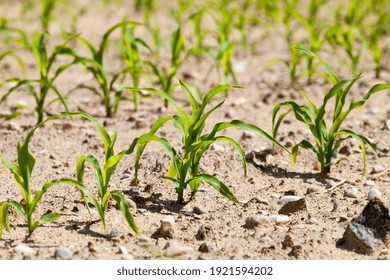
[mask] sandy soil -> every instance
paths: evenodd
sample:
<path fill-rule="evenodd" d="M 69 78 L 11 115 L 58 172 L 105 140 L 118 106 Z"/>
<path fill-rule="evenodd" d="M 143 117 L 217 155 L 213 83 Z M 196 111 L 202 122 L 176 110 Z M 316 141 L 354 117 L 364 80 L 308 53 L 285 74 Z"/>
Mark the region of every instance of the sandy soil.
<path fill-rule="evenodd" d="M 66 247 L 71 253 L 70 257 L 76 259 L 162 259 L 167 258 L 190 259 L 389 259 L 390 255 L 388 248 L 384 246 L 367 255 L 336 247 L 336 240 L 341 238 L 350 220 L 359 214 L 367 203 L 367 194 L 373 186 L 381 192 L 383 202 L 388 204 L 390 197 L 390 107 L 390 91 L 382 91 L 371 98 L 366 106 L 351 114 L 343 126 L 369 137 L 377 148 L 379 159 L 369 150 L 367 156 L 367 176 L 362 176 L 363 161 L 359 146 L 353 141 L 347 141 L 334 159 L 335 164 L 328 176 L 321 176 L 314 156 L 302 150 L 294 167 L 288 154 L 281 151 L 248 161 L 248 175 L 244 180 L 242 165 L 233 148 L 222 143 L 214 146 L 204 157 L 201 167 L 204 172 L 215 175 L 229 186 L 241 203 L 235 204 L 225 199 L 210 186 L 203 184 L 194 200 L 189 201 L 183 205 L 177 203 L 173 185 L 165 185 L 163 178 L 170 163 L 163 147 L 157 144 L 149 144 L 142 158 L 138 185 L 132 185 L 134 170 L 134 155 L 125 156 L 113 177 L 110 189 L 122 191 L 132 204 L 132 210 L 141 235 L 135 236 L 117 209 L 111 206 L 106 215 L 108 231 L 104 231 L 95 211 L 90 215 L 79 201 L 80 191 L 65 185 L 56 186 L 47 192 L 37 210 L 37 216 L 52 210 L 58 212 L 63 216 L 54 223 L 40 225 L 30 237 L 26 239 L 27 229 L 24 222 L 16 212 L 10 211 L 11 233 L 4 232 L 0 244 L 0 259 L 54 259 L 58 247 Z M 262 39 L 263 31 L 255 29 L 251 32 L 256 50 L 248 53 L 237 48 L 234 60 L 239 82 L 244 88 L 230 91 L 223 106 L 209 118 L 208 129 L 216 122 L 238 119 L 250 122 L 270 132 L 272 108 L 275 104 L 289 99 L 304 103 L 296 87 L 289 85 L 288 73 L 282 64 L 274 64 L 265 71 L 261 71 L 269 59 L 287 55 L 287 48 L 279 36 L 268 36 Z M 97 130 L 90 122 L 77 118 L 71 120 L 65 118 L 50 122 L 36 132 L 30 145 L 37 162 L 32 178 L 32 189 L 37 190 L 47 181 L 63 177 L 74 177 L 77 157 L 82 154 L 103 158 L 103 143 Z M 116 151 L 126 149 L 134 138 L 148 131 L 150 126 L 160 117 L 176 113 L 173 108 L 164 109 L 160 98 L 143 98 L 139 112 L 134 112 L 132 102 L 122 103 L 116 116 L 108 119 L 104 117 L 103 107 L 95 97 L 86 91 L 80 90 L 72 95 L 83 109 L 103 122 L 110 133 L 118 132 Z M 103 31 L 117 21 L 131 8 L 121 9 L 97 5 L 87 10 L 77 25 L 82 34 L 97 44 Z M 23 116 L 0 125 L 0 153 L 11 162 L 16 160 L 16 142 L 24 138 L 37 119 L 27 109 Z M 183 64 L 178 77 L 195 84 L 204 92 L 219 82 L 215 74 L 206 75 L 210 62 L 207 58 L 192 58 Z M 304 197 L 307 207 L 289 215 L 290 222 L 277 224 L 264 218 L 278 213 L 282 207 L 278 202 L 281 197 L 292 194 Z M 384 70 L 380 79 L 373 78 L 373 71 L 369 70 L 369 57 L 360 64 L 364 75 L 351 90 L 350 98 L 358 98 L 376 83 L 390 83 L 390 71 Z M 312 139 L 307 129 L 291 117 L 282 124 L 279 140 L 290 146 L 304 139 Z M 245 133 L 237 129 L 230 129 L 222 132 L 236 139 L 246 153 L 256 148 L 266 153 L 272 145 L 262 137 Z M 11 173 L 3 165 L 0 169 L 0 201 L 11 199 L 19 201 L 22 197 Z M 64 93 L 81 80 L 93 82 L 81 68 L 75 67 L 56 82 Z M 316 77 L 313 85 L 307 85 L 304 78 L 297 83 L 318 103 L 331 85 Z M 25 90 L 21 90 L 0 107 L 3 115 L 14 105 L 22 100 L 30 104 L 32 100 Z M 159 237 L 157 233 L 164 216 L 173 216 L 175 222 L 172 237 Z M 181 146 L 178 132 L 170 123 L 158 132 L 180 150 Z M 339 62 L 341 58 L 334 56 L 330 63 L 344 79 L 352 76 Z M 191 109 L 183 94 L 178 88 L 173 95 L 187 112 Z M 15 252 L 14 247 L 22 243 L 26 244 L 35 251 L 28 256 Z M 119 64 L 113 47 L 107 66 L 115 70 Z M 18 74 L 17 66 L 10 61 L 7 65 L 7 78 Z M 91 189 L 95 189 L 92 168 L 86 172 L 86 181 Z M 346 196 L 345 190 L 356 188 L 355 198 Z M 247 217 L 257 217 L 259 224 L 253 227 Z M 61 111 L 60 107 L 52 106 L 47 110 L 52 114 Z M 344 181 L 342 184 L 329 191 L 329 185 Z M 36 66 L 30 66 L 28 72 L 37 75 Z M 372 170 L 378 165 L 384 168 L 377 173 Z M 140 19 L 140 15 L 130 12 L 135 20 Z M 173 22 L 165 20 L 169 31 Z M 71 104 L 71 110 L 77 110 L 77 105 Z M 169 18 L 167 14 L 161 14 L 162 19 Z"/>

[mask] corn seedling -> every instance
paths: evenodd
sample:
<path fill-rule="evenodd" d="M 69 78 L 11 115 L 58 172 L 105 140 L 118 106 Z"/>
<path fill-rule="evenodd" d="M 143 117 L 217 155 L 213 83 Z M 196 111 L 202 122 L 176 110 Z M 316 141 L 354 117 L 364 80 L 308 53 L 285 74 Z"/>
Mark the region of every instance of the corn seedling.
<path fill-rule="evenodd" d="M 306 17 L 302 14 L 295 10 L 292 11 L 294 16 L 304 27 L 308 35 L 307 45 L 306 48 L 310 49 L 314 53 L 318 53 L 326 40 L 325 35 L 325 29 L 323 25 L 318 19 L 318 12 L 327 1 L 321 0 L 311 0 L 309 4 L 309 15 Z M 311 85 L 312 77 L 316 70 L 316 64 L 314 64 L 314 58 L 309 55 L 306 56 L 307 64 L 307 76 L 308 74 L 307 83 Z"/>
<path fill-rule="evenodd" d="M 331 45 L 335 48 L 339 46 L 343 49 L 349 60 L 348 64 L 353 74 L 357 74 L 359 65 L 362 55 L 363 51 L 366 47 L 363 35 L 361 33 L 360 29 L 356 26 L 352 26 L 344 25 L 346 26 L 335 25 L 330 28 L 327 32 L 327 39 Z"/>
<path fill-rule="evenodd" d="M 28 229 L 28 233 L 30 236 L 40 223 L 45 222 L 52 222 L 58 219 L 60 215 L 54 212 L 42 215 L 38 220 L 34 219 L 34 215 L 36 208 L 42 197 L 48 190 L 48 189 L 54 185 L 51 182 L 44 184 L 40 190 L 36 191 L 33 197 L 30 186 L 30 180 L 35 164 L 35 159 L 29 148 L 29 142 L 33 134 L 37 127 L 35 127 L 27 136 L 22 146 L 18 141 L 17 148 L 17 163 L 12 163 L 8 161 L 1 155 L 0 156 L 3 165 L 13 173 L 15 181 L 21 191 L 23 198 L 21 202 L 18 202 L 14 200 L 7 201 L 0 204 L 0 239 L 1 237 L 3 227 L 9 232 L 8 211 L 9 206 L 13 207 L 23 218 L 27 224 Z"/>
<path fill-rule="evenodd" d="M 245 157 L 241 148 L 235 140 L 229 137 L 215 135 L 222 130 L 231 127 L 237 127 L 241 129 L 253 131 L 265 137 L 283 148 L 274 138 L 259 128 L 251 124 L 238 120 L 234 120 L 230 122 L 222 122 L 215 125 L 210 133 L 202 134 L 209 116 L 225 102 L 223 101 L 219 103 L 211 109 L 206 112 L 206 107 L 212 100 L 216 96 L 233 87 L 227 84 L 217 86 L 212 89 L 202 98 L 200 103 L 196 99 L 196 95 L 189 84 L 180 81 L 180 85 L 187 96 L 192 108 L 192 115 L 187 115 L 179 105 L 167 93 L 153 89 L 145 89 L 163 98 L 177 109 L 178 115 L 163 117 L 157 120 L 151 128 L 149 133 L 143 135 L 136 139 L 137 147 L 135 159 L 135 179 L 138 180 L 138 172 L 140 159 L 147 145 L 151 140 L 162 144 L 165 148 L 172 162 L 165 177 L 167 183 L 170 181 L 174 183 L 178 201 L 180 203 L 184 203 L 184 190 L 189 186 L 191 193 L 191 197 L 194 197 L 202 181 L 206 182 L 215 188 L 220 194 L 228 199 L 237 203 L 237 199 L 227 186 L 217 178 L 211 175 L 200 173 L 199 167 L 202 157 L 212 144 L 218 141 L 222 141 L 232 145 L 237 152 L 242 162 L 244 177 L 246 176 L 246 164 Z M 182 138 L 183 149 L 179 154 L 167 140 L 155 134 L 167 121 L 172 121 L 176 129 L 181 133 Z"/>
<path fill-rule="evenodd" d="M 232 57 L 234 53 L 235 49 L 234 42 L 230 40 L 231 26 L 231 22 L 235 16 L 234 12 L 230 12 L 222 9 L 220 13 L 220 18 L 213 17 L 215 23 L 217 27 L 218 46 L 216 51 L 216 55 L 213 55 L 211 50 L 208 52 L 213 61 L 218 73 L 220 82 L 223 83 L 227 83 L 230 75 L 234 83 L 238 83 L 232 64 Z"/>
<path fill-rule="evenodd" d="M 296 10 L 297 0 L 287 1 L 289 0 L 284 0 L 282 7 L 282 22 L 284 29 L 284 39 L 288 48 L 289 54 L 289 58 L 278 58 L 270 59 L 266 64 L 264 69 L 268 68 L 271 64 L 278 63 L 283 63 L 288 70 L 290 78 L 290 83 L 293 84 L 296 82 L 299 76 L 298 73 L 298 69 L 303 57 L 302 53 L 298 52 L 296 48 L 301 46 L 301 42 L 295 41 L 294 36 L 294 31 L 295 27 L 293 26 L 294 12 L 292 12 Z"/>
<path fill-rule="evenodd" d="M 362 151 L 363 161 L 363 175 L 365 174 L 366 168 L 366 149 L 365 145 L 367 145 L 376 153 L 376 149 L 369 139 L 351 130 L 340 128 L 347 116 L 354 110 L 362 107 L 372 94 L 386 89 L 390 89 L 390 84 L 379 84 L 375 85 L 359 100 L 355 100 L 351 102 L 348 108 L 344 109 L 346 105 L 346 98 L 352 86 L 361 76 L 359 75 L 349 80 L 344 80 L 340 81 L 331 69 L 324 63 L 320 60 L 322 64 L 326 67 L 328 74 L 332 80 L 334 85 L 325 95 L 322 103 L 318 108 L 313 102 L 308 95 L 302 89 L 298 89 L 309 105 L 300 105 L 292 101 L 288 101 L 277 104 L 273 109 L 272 118 L 272 127 L 273 135 L 276 139 L 281 123 L 289 113 L 293 112 L 297 120 L 305 124 L 309 129 L 314 139 L 314 144 L 307 140 L 303 140 L 294 146 L 291 151 L 292 163 L 295 164 L 298 153 L 299 147 L 307 150 L 314 154 L 321 166 L 321 173 L 325 174 L 330 172 L 332 163 L 332 156 L 346 139 L 352 138 L 358 142 Z M 329 102 L 333 97 L 335 101 L 335 105 L 331 124 L 328 127 L 324 118 L 326 114 L 326 108 Z M 308 50 L 303 49 L 308 55 L 317 56 Z M 287 111 L 279 114 L 280 110 L 286 106 Z"/>
<path fill-rule="evenodd" d="M 84 38 L 78 36 L 77 40 L 90 52 L 91 58 L 75 55 L 76 59 L 85 66 L 88 71 L 92 74 L 99 86 L 100 90 L 90 86 L 84 85 L 80 85 L 80 87 L 90 90 L 100 98 L 104 104 L 105 108 L 106 117 L 112 117 L 118 107 L 119 103 L 122 99 L 122 92 L 123 90 L 122 85 L 115 89 L 114 85 L 120 76 L 122 76 L 126 69 L 122 70 L 117 73 L 110 79 L 107 75 L 104 65 L 104 54 L 108 46 L 110 37 L 113 32 L 118 29 L 128 25 L 135 26 L 139 24 L 135 22 L 123 21 L 116 24 L 107 30 L 104 34 L 98 48 L 96 48 Z M 114 92 L 114 98 L 111 97 L 111 92 Z"/>
<path fill-rule="evenodd" d="M 105 231 L 106 229 L 106 224 L 105 213 L 107 209 L 109 201 L 111 197 L 115 200 L 119 208 L 127 222 L 134 232 L 138 234 L 138 229 L 128 204 L 123 194 L 118 191 L 109 191 L 110 178 L 115 171 L 118 164 L 124 155 L 131 152 L 134 148 L 115 154 L 114 151 L 114 146 L 117 134 L 115 133 L 112 138 L 109 135 L 103 125 L 94 118 L 84 113 L 63 113 L 62 116 L 80 116 L 89 120 L 97 127 L 103 140 L 105 156 L 105 160 L 103 166 L 101 167 L 96 157 L 92 155 L 87 156 L 83 155 L 79 156 L 76 166 L 76 171 L 77 181 L 84 187 L 84 180 L 85 164 L 89 163 L 93 168 L 97 182 L 98 188 L 98 198 L 87 188 L 80 188 L 82 195 L 82 200 L 88 209 L 88 201 L 93 204 L 98 213 Z"/>
<path fill-rule="evenodd" d="M 5 84 L 9 83 L 16 84 L 10 88 L 7 93 L 3 95 L 0 101 L 0 104 L 4 102 L 8 97 L 11 94 L 21 87 L 25 86 L 33 97 L 36 104 L 35 111 L 37 115 L 37 123 L 40 123 L 43 119 L 46 106 L 46 99 L 49 92 L 52 91 L 57 95 L 57 98 L 49 102 L 52 103 L 59 100 L 66 110 L 68 110 L 67 104 L 63 95 L 58 90 L 54 84 L 55 80 L 67 69 L 77 63 L 77 59 L 75 59 L 69 63 L 64 64 L 55 69 L 52 69 L 57 56 L 62 55 L 73 56 L 73 50 L 66 46 L 73 38 L 68 39 L 61 45 L 55 47 L 50 55 L 47 51 L 45 40 L 45 33 L 40 32 L 36 34 L 31 47 L 39 68 L 40 74 L 40 79 L 29 79 L 11 78 L 4 81 L 0 86 L 1 87 Z M 38 90 L 33 86 L 38 85 Z"/>
<path fill-rule="evenodd" d="M 139 47 L 143 47 L 147 49 L 152 53 L 154 52 L 145 41 L 135 36 L 134 32 L 135 26 L 129 27 L 122 25 L 122 37 L 121 41 L 119 45 L 119 50 L 121 58 L 126 64 L 126 68 L 121 79 L 125 79 L 127 74 L 131 75 L 132 82 L 132 86 L 137 89 L 140 85 L 140 79 L 141 75 L 145 75 L 146 77 L 150 78 L 148 73 L 144 69 L 145 64 L 140 54 Z M 136 90 L 131 90 L 131 92 L 133 99 L 135 110 L 136 111 L 138 110 L 139 102 L 139 92 Z"/>
<path fill-rule="evenodd" d="M 9 45 L 14 48 L 19 47 L 26 48 L 24 47 L 29 47 L 30 45 L 27 34 L 22 29 L 11 26 L 8 19 L 4 18 L 0 18 L 0 34 L 5 36 L 4 37 L 3 42 L 7 45 Z M 15 42 L 18 46 L 14 46 Z"/>
<path fill-rule="evenodd" d="M 52 16 L 56 3 L 56 1 L 54 0 L 41 0 L 40 2 L 42 11 L 40 17 L 39 17 L 41 24 L 42 27 L 45 32 L 48 32 L 49 26 L 51 21 L 53 17 Z"/>
<path fill-rule="evenodd" d="M 144 21 L 146 23 L 150 23 L 150 18 L 152 13 L 155 9 L 155 4 L 156 6 L 155 0 L 136 0 L 134 4 L 136 10 L 143 13 Z"/>
<path fill-rule="evenodd" d="M 177 85 L 173 83 L 173 79 L 181 65 L 191 52 L 189 52 L 184 56 L 186 57 L 182 57 L 185 51 L 184 38 L 181 32 L 181 26 L 178 26 L 171 35 L 170 40 L 170 54 L 171 52 L 170 61 L 170 66 L 168 70 L 164 68 L 160 68 L 157 64 L 150 62 L 146 62 L 151 69 L 161 86 L 163 91 L 170 95 L 175 87 Z M 165 100 L 165 107 L 168 107 L 168 102 L 169 101 Z"/>

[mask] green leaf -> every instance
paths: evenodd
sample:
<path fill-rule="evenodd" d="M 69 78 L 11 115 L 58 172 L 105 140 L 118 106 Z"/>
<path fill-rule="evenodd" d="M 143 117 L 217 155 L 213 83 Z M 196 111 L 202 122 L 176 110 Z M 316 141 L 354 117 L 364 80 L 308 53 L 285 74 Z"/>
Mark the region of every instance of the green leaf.
<path fill-rule="evenodd" d="M 298 153 L 299 147 L 301 147 L 313 153 L 320 162 L 321 158 L 320 154 L 311 143 L 306 140 L 302 140 L 300 143 L 294 146 L 293 146 L 291 154 L 292 163 L 293 165 L 295 164 Z"/>
<path fill-rule="evenodd" d="M 228 199 L 238 204 L 239 203 L 235 196 L 234 195 L 227 186 L 218 179 L 216 177 L 206 174 L 200 174 L 195 176 L 194 177 L 194 178 L 198 178 L 214 187 L 219 193 Z"/>
<path fill-rule="evenodd" d="M 112 192 L 112 197 L 114 198 L 118 205 L 120 210 L 125 218 L 127 222 L 133 231 L 138 235 L 139 235 L 139 231 L 137 226 L 130 209 L 126 201 L 126 200 L 122 194 L 116 191 Z"/>
<path fill-rule="evenodd" d="M 17 202 L 12 200 L 12 201 L 9 202 L 10 205 L 15 208 L 15 209 L 23 218 L 27 223 L 28 218 L 27 220 L 27 214 L 25 210 L 21 204 Z"/>
<path fill-rule="evenodd" d="M 61 215 L 58 213 L 53 212 L 53 213 L 46 214 L 42 216 L 41 217 L 39 221 L 40 222 L 45 222 L 43 223 L 51 222 L 55 221 L 60 218 Z"/>
<path fill-rule="evenodd" d="M 163 182 L 166 184 L 170 183 L 168 182 L 173 180 L 167 178 L 175 178 L 177 176 L 178 172 L 175 166 L 174 162 L 172 162 L 169 167 L 167 172 L 165 176 L 163 176 L 167 179 Z"/>
<path fill-rule="evenodd" d="M 111 177 L 113 173 L 114 173 L 119 162 L 123 156 L 123 154 L 119 154 L 110 157 L 104 166 L 102 172 L 102 177 L 103 185 L 104 189 L 103 192 L 104 194 L 107 190 L 108 185 Z"/>
<path fill-rule="evenodd" d="M 10 228 L 8 216 L 8 211 L 9 203 L 7 202 L 4 202 L 0 203 L 0 239 L 2 238 L 3 228 L 8 232 L 10 232 Z"/>

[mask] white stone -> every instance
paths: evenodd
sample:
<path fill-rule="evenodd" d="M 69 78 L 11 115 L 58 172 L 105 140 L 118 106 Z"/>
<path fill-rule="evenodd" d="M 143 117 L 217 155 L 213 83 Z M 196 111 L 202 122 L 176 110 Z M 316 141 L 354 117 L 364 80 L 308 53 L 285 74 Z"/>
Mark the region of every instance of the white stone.
<path fill-rule="evenodd" d="M 277 215 L 272 215 L 268 217 L 269 221 L 276 224 L 283 224 L 287 223 L 291 221 L 291 219 L 290 217 L 286 215 L 282 215 L 276 214 Z"/>
<path fill-rule="evenodd" d="M 374 199 L 375 198 L 379 198 L 381 197 L 381 193 L 378 189 L 374 188 L 371 188 L 368 194 L 367 199 L 370 200 Z"/>
<path fill-rule="evenodd" d="M 289 196 L 285 196 L 279 199 L 278 203 L 279 205 L 283 205 L 289 202 L 292 202 L 300 200 L 303 197 L 291 195 L 287 195 Z"/>
<path fill-rule="evenodd" d="M 21 254 L 25 256 L 30 256 L 35 254 L 35 250 L 28 246 L 24 244 L 20 244 L 14 247 L 14 252 Z"/>

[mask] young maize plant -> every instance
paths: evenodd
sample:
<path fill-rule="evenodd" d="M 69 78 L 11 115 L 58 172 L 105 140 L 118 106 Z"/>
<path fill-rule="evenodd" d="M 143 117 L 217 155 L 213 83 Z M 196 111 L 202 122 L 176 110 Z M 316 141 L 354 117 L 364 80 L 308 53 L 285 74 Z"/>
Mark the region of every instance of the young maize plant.
<path fill-rule="evenodd" d="M 40 74 L 40 79 L 31 79 L 11 78 L 6 80 L 0 84 L 0 88 L 6 84 L 16 84 L 10 88 L 7 93 L 2 96 L 0 100 L 0 104 L 4 102 L 8 97 L 11 94 L 21 87 L 26 86 L 35 101 L 36 105 L 35 111 L 37 115 L 37 124 L 43 121 L 44 114 L 47 106 L 56 101 L 60 101 L 66 110 L 68 110 L 67 104 L 63 95 L 58 90 L 54 84 L 55 80 L 66 70 L 70 67 L 78 63 L 76 58 L 69 63 L 62 64 L 57 69 L 52 69 L 58 56 L 63 55 L 70 56 L 74 55 L 73 50 L 66 46 L 73 38 L 73 36 L 60 45 L 55 47 L 50 55 L 48 54 L 45 41 L 45 33 L 41 32 L 36 34 L 31 47 L 39 68 Z M 52 91 L 57 95 L 57 99 L 51 100 L 49 104 L 46 104 L 46 99 L 50 91 Z M 37 84 L 38 90 L 33 86 Z"/>
<path fill-rule="evenodd" d="M 182 56 L 185 50 L 184 38 L 181 31 L 181 26 L 178 26 L 172 33 L 170 39 L 170 54 L 171 52 L 170 61 L 170 66 L 168 70 L 165 70 L 165 68 L 160 68 L 157 64 L 150 62 L 151 61 L 146 62 L 155 76 L 158 82 L 161 86 L 163 91 L 170 95 L 177 84 L 173 83 L 173 79 L 182 63 L 187 59 L 191 52 L 187 52 L 187 53 L 183 59 Z M 168 107 L 168 102 L 169 101 L 165 100 L 165 107 Z"/>
<path fill-rule="evenodd" d="M 293 112 L 297 120 L 305 124 L 309 129 L 314 139 L 314 144 L 305 139 L 293 146 L 291 151 L 292 163 L 295 164 L 298 153 L 299 147 L 307 150 L 314 154 L 321 166 L 321 173 L 326 174 L 331 171 L 332 159 L 333 153 L 337 151 L 342 143 L 347 139 L 352 138 L 358 142 L 362 151 L 363 161 L 363 175 L 365 174 L 366 168 L 366 149 L 365 145 L 367 145 L 376 153 L 376 149 L 369 139 L 351 130 L 340 128 L 348 115 L 354 110 L 362 107 L 372 94 L 383 90 L 390 89 L 390 84 L 379 84 L 375 85 L 359 100 L 355 100 L 350 103 L 349 107 L 345 109 L 347 96 L 352 86 L 361 76 L 359 75 L 349 80 L 342 80 L 341 82 L 331 69 L 313 53 L 305 49 L 300 49 L 307 54 L 317 58 L 326 68 L 327 73 L 333 82 L 333 86 L 324 96 L 321 106 L 316 106 L 307 94 L 301 89 L 299 89 L 300 94 L 304 97 L 309 105 L 300 105 L 293 101 L 288 101 L 277 104 L 273 109 L 272 118 L 272 127 L 273 135 L 276 139 L 281 123 L 289 113 Z M 325 119 L 327 105 L 332 98 L 334 98 L 334 105 L 332 122 L 327 126 Z M 287 111 L 279 114 L 279 112 L 283 107 L 287 107 Z"/>
<path fill-rule="evenodd" d="M 37 206 L 41 200 L 43 196 L 56 182 L 52 181 L 44 184 L 41 189 L 35 192 L 34 196 L 33 196 L 30 185 L 31 176 L 36 162 L 34 157 L 29 148 L 29 143 L 33 135 L 37 128 L 43 125 L 46 121 L 39 124 L 32 129 L 26 137 L 26 138 L 22 145 L 19 141 L 17 147 L 17 163 L 12 163 L 7 160 L 0 154 L 1 163 L 12 172 L 15 180 L 22 194 L 22 201 L 18 202 L 14 200 L 5 201 L 0 204 L 0 237 L 1 239 L 3 227 L 8 231 L 10 231 L 8 216 L 8 210 L 9 206 L 13 207 L 23 218 L 27 224 L 28 232 L 28 236 L 30 236 L 40 223 L 47 222 L 52 222 L 56 220 L 60 217 L 60 213 L 50 212 L 52 213 L 42 215 L 38 220 L 34 219 L 34 214 L 36 211 Z"/>
<path fill-rule="evenodd" d="M 125 72 L 124 70 L 120 79 L 123 83 L 126 78 L 127 74 L 129 74 L 132 80 L 132 86 L 137 89 L 140 85 L 140 80 L 142 75 L 146 76 L 149 79 L 151 79 L 148 73 L 144 69 L 145 63 L 140 54 L 139 47 L 143 47 L 153 53 L 153 51 L 145 41 L 135 36 L 135 26 L 129 27 L 123 24 L 122 29 L 122 37 L 120 42 L 118 46 L 120 55 L 122 60 L 126 65 Z M 132 94 L 135 111 L 138 111 L 139 103 L 140 105 L 139 91 L 135 90 L 130 90 L 131 94 Z"/>
<path fill-rule="evenodd" d="M 92 74 L 98 84 L 100 89 L 96 89 L 95 87 L 85 85 L 81 85 L 78 87 L 88 89 L 101 98 L 101 99 L 105 106 L 105 112 L 107 117 L 112 117 L 116 111 L 122 98 L 123 87 L 115 88 L 114 84 L 123 74 L 127 69 L 122 70 L 117 73 L 116 72 L 110 80 L 104 66 L 104 55 L 109 43 L 110 37 L 113 32 L 118 29 L 129 25 L 133 27 L 139 25 L 138 23 L 129 21 L 121 21 L 110 28 L 105 32 L 100 43 L 98 48 L 93 47 L 92 44 L 82 37 L 78 36 L 76 38 L 89 52 L 91 56 L 90 58 L 81 56 L 74 54 L 75 59 L 79 62 L 84 65 L 87 70 Z M 111 96 L 111 92 L 114 92 L 114 97 Z"/>
<path fill-rule="evenodd" d="M 89 120 L 95 124 L 99 131 L 103 141 L 104 147 L 105 160 L 103 166 L 100 165 L 96 157 L 92 155 L 87 156 L 83 155 L 79 156 L 76 166 L 76 171 L 77 181 L 84 186 L 84 180 L 85 164 L 89 163 L 95 171 L 95 176 L 98 187 L 98 197 L 95 197 L 86 187 L 81 189 L 82 199 L 88 209 L 88 201 L 93 204 L 98 213 L 104 229 L 106 231 L 106 226 L 105 213 L 107 209 L 109 201 L 111 197 L 115 200 L 119 208 L 130 227 L 135 233 L 139 234 L 139 231 L 127 202 L 123 194 L 118 191 L 109 191 L 109 185 L 111 177 L 115 171 L 122 157 L 134 150 L 135 144 L 132 145 L 129 149 L 116 154 L 114 152 L 114 146 L 117 134 L 115 133 L 112 138 L 111 138 L 103 125 L 94 118 L 84 113 L 64 113 L 61 115 L 70 116 L 80 116 Z"/>
<path fill-rule="evenodd" d="M 192 113 L 188 116 L 170 95 L 164 92 L 148 88 L 143 89 L 151 92 L 165 99 L 177 110 L 178 114 L 172 116 L 162 117 L 155 122 L 148 133 L 141 136 L 134 141 L 137 145 L 135 160 L 135 179 L 138 180 L 138 172 L 140 159 L 147 145 L 151 140 L 162 144 L 165 148 L 172 162 L 165 177 L 167 182 L 172 181 L 175 185 L 178 203 L 184 203 L 184 191 L 189 185 L 191 193 L 191 197 L 194 197 L 202 181 L 206 182 L 212 186 L 222 195 L 228 199 L 238 203 L 237 199 L 226 185 L 214 176 L 200 173 L 199 167 L 202 157 L 212 144 L 218 141 L 223 141 L 233 146 L 238 153 L 242 163 L 244 175 L 246 177 L 246 164 L 245 157 L 241 148 L 235 140 L 229 137 L 216 134 L 222 130 L 231 127 L 235 127 L 246 130 L 250 130 L 270 140 L 275 144 L 287 151 L 280 143 L 261 129 L 251 124 L 238 120 L 234 120 L 230 122 L 222 122 L 215 125 L 210 133 L 202 134 L 209 116 L 222 105 L 224 101 L 220 102 L 210 110 L 206 111 L 206 106 L 210 104 L 214 97 L 235 86 L 231 86 L 226 84 L 217 86 L 204 95 L 199 103 L 196 99 L 196 93 L 192 90 L 189 84 L 180 81 L 180 84 L 190 103 L 192 108 Z M 156 133 L 167 121 L 172 121 L 176 129 L 181 133 L 183 148 L 182 152 L 178 153 L 169 142 L 165 139 L 156 135 Z M 178 155 L 183 153 L 183 157 Z"/>
<path fill-rule="evenodd" d="M 138 228 L 136 224 L 130 209 L 123 194 L 118 191 L 108 191 L 109 182 L 112 175 L 115 171 L 117 165 L 122 157 L 127 153 L 130 153 L 134 150 L 135 142 L 129 149 L 118 154 L 114 154 L 113 146 L 116 138 L 116 134 L 111 138 L 102 124 L 92 117 L 84 113 L 76 113 L 66 112 L 48 118 L 34 127 L 27 136 L 23 144 L 18 143 L 17 149 L 18 157 L 18 163 L 10 163 L 0 155 L 3 165 L 13 172 L 16 181 L 23 195 L 23 202 L 20 203 L 13 200 L 0 203 L 0 239 L 3 229 L 9 231 L 8 210 L 9 206 L 14 207 L 17 212 L 22 216 L 27 223 L 29 236 L 34 231 L 41 222 L 51 222 L 57 220 L 61 215 L 53 212 L 42 216 L 37 221 L 33 218 L 36 208 L 42 197 L 52 186 L 59 184 L 67 184 L 78 188 L 81 192 L 82 196 L 81 201 L 85 203 L 88 210 L 88 202 L 94 206 L 98 213 L 105 231 L 106 229 L 105 215 L 110 197 L 114 199 L 130 227 L 137 234 L 139 234 Z M 40 190 L 36 191 L 33 197 L 30 186 L 30 179 L 35 163 L 35 159 L 28 147 L 28 145 L 35 131 L 46 123 L 63 116 L 72 117 L 80 116 L 89 120 L 94 123 L 99 130 L 104 142 L 106 160 L 102 169 L 97 159 L 93 156 L 87 156 L 81 155 L 78 159 L 76 167 L 76 172 L 77 180 L 66 178 L 56 179 L 44 184 Z M 84 184 L 84 176 L 85 162 L 90 163 L 95 171 L 95 173 L 98 183 L 98 199 Z"/>

